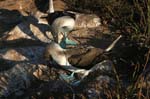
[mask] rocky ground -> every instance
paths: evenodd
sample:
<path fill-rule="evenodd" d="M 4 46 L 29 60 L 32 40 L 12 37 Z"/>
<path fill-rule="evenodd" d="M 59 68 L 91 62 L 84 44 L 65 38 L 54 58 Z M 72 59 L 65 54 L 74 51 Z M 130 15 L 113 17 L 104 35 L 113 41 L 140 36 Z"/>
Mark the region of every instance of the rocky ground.
<path fill-rule="evenodd" d="M 140 59 L 145 55 L 148 50 L 147 48 L 142 48 L 136 49 L 139 45 L 129 41 L 125 36 L 110 53 L 105 53 L 100 56 L 101 60 L 97 65 L 90 66 L 92 67 L 96 66 L 97 70 L 91 73 L 77 86 L 73 86 L 69 83 L 60 78 L 60 74 L 71 74 L 64 70 L 55 67 L 45 61 L 43 55 L 46 46 L 53 38 L 50 31 L 49 27 L 44 19 L 39 18 L 46 13 L 47 6 L 42 9 L 40 4 L 47 5 L 40 0 L 15 0 L 2 0 L 0 3 L 0 94 L 2 99 L 28 99 L 29 97 L 32 99 L 82 99 L 109 99 L 116 98 L 118 93 L 122 93 L 120 97 L 124 98 L 129 96 L 122 96 L 127 93 L 126 87 L 131 83 L 130 78 L 133 72 L 135 68 L 136 59 L 141 60 L 140 64 L 143 62 L 144 58 Z M 103 50 L 109 46 L 115 38 L 121 34 L 121 31 L 115 32 L 109 28 L 109 24 L 102 24 L 102 20 L 95 14 L 86 14 L 76 12 L 77 18 L 76 23 L 75 30 L 69 34 L 69 38 L 77 42 L 79 47 L 85 47 L 85 51 L 89 47 L 93 47 L 98 48 Z M 54 5 L 56 10 L 62 10 L 67 9 L 66 4 L 61 0 L 54 0 Z M 148 70 L 143 72 L 143 76 L 144 75 L 149 79 L 150 75 Z M 106 59 L 111 61 L 112 64 L 100 64 Z M 100 67 L 103 65 L 112 69 L 109 70 L 105 69 L 101 71 Z M 145 84 L 150 85 L 150 83 L 146 80 L 141 85 L 143 89 Z M 79 80 L 81 75 L 76 75 Z M 139 71 L 144 70 L 140 66 Z M 150 68 L 146 65 L 145 68 Z M 123 83 L 123 87 L 119 88 L 121 87 Z M 102 56 L 108 57 L 106 58 Z"/>

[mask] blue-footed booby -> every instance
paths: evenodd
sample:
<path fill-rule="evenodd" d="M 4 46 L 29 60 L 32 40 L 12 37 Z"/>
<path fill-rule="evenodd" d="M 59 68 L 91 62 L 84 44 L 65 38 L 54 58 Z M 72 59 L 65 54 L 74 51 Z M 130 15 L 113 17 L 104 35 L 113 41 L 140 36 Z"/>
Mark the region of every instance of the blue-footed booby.
<path fill-rule="evenodd" d="M 71 71 L 74 75 L 74 73 L 78 73 L 83 74 L 82 78 L 83 78 L 88 75 L 91 71 L 91 69 L 90 69 L 86 70 L 88 69 L 79 68 L 75 66 L 74 66 L 69 62 L 69 58 L 77 53 L 79 53 L 78 57 L 79 55 L 79 57 L 83 54 L 80 54 L 82 50 L 74 48 L 72 49 L 65 49 L 63 48 L 58 44 L 54 42 L 51 42 L 46 48 L 45 53 L 45 57 L 48 61 L 50 58 L 53 59 L 58 65 L 63 66 L 61 67 L 69 71 Z M 86 57 L 88 58 L 83 57 L 81 58 L 85 58 L 83 60 L 84 62 L 88 62 L 85 60 L 88 60 L 89 63 L 91 58 L 92 61 L 92 59 L 96 59 L 94 58 L 98 56 L 97 55 L 96 53 L 100 54 L 99 55 L 105 52 L 108 52 L 112 50 L 116 44 L 122 37 L 122 35 L 120 35 L 117 39 L 112 42 L 113 43 L 109 45 L 108 48 L 107 48 L 104 50 L 96 48 L 92 48 L 95 49 L 88 55 L 91 55 Z M 73 76 L 72 74 L 71 76 Z"/>
<path fill-rule="evenodd" d="M 54 11 L 54 9 L 53 0 L 49 0 L 49 12 L 47 17 L 46 18 L 48 22 L 49 26 L 50 25 L 53 37 L 55 42 L 58 42 L 56 43 L 60 44 L 61 47 L 64 48 L 66 47 L 66 43 L 67 44 L 75 45 L 77 43 L 73 41 L 68 39 L 67 37 L 68 33 L 72 31 L 74 29 L 75 23 L 75 19 L 76 15 L 73 13 L 66 11 Z"/>

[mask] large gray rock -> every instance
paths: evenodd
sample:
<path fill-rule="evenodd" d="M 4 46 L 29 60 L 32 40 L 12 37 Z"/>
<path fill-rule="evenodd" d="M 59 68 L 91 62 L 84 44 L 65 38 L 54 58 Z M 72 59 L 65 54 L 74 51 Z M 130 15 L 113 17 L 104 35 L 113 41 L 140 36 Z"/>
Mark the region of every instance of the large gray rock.
<path fill-rule="evenodd" d="M 97 15 L 93 14 L 87 14 L 75 13 L 76 15 L 76 20 L 75 27 L 76 29 L 87 28 L 93 28 L 97 27 L 101 25 L 101 20 Z"/>

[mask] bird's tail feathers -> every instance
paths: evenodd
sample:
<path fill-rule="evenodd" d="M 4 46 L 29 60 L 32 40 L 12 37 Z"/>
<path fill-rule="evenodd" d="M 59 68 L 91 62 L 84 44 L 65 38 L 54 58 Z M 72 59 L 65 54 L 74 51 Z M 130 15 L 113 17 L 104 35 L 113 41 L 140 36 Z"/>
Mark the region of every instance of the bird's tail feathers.
<path fill-rule="evenodd" d="M 110 52 L 108 51 L 112 50 L 113 47 L 114 49 L 114 47 L 118 41 L 122 38 L 122 35 L 120 35 L 116 40 L 112 42 L 113 43 L 109 45 L 108 48 L 105 49 L 106 52 Z"/>

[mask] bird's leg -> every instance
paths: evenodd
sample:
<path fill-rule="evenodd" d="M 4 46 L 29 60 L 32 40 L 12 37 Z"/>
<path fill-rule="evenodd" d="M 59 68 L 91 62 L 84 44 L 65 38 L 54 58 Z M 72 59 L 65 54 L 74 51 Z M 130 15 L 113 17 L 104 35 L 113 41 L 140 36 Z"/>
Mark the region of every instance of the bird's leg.
<path fill-rule="evenodd" d="M 80 80 L 74 80 L 72 83 L 71 81 L 71 85 L 76 86 L 78 86 L 84 78 L 88 76 L 88 74 L 92 71 L 90 70 L 86 70 L 82 72 L 83 74 L 83 75 Z M 75 70 L 75 72 L 76 72 L 76 71 Z M 78 72 L 77 71 L 77 73 L 78 73 Z"/>

